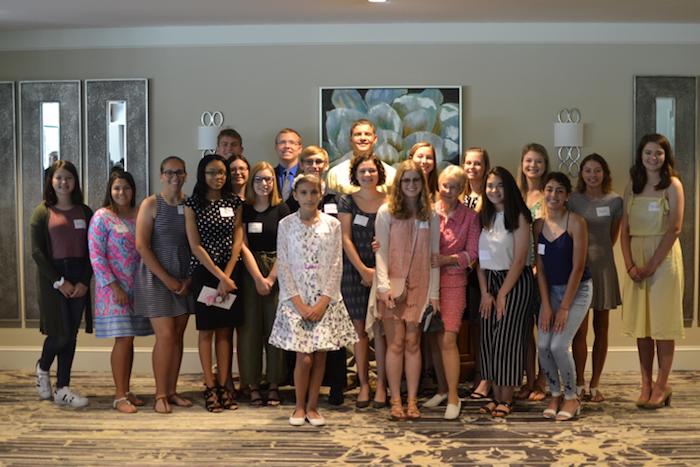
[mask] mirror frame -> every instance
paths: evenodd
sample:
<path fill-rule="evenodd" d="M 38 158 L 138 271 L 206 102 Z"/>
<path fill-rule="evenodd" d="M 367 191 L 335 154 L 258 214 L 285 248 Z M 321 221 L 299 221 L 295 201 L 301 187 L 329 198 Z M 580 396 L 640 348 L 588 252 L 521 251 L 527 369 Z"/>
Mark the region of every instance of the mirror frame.
<path fill-rule="evenodd" d="M 86 173 L 84 191 L 87 203 L 94 209 L 99 207 L 103 199 L 109 175 L 110 161 L 107 153 L 108 135 L 108 119 L 106 114 L 109 101 L 126 101 L 126 151 L 127 157 L 126 164 L 127 170 L 133 175 L 136 185 L 136 203 L 149 195 L 149 143 L 148 112 L 148 79 L 96 79 L 94 80 L 85 80 Z"/>

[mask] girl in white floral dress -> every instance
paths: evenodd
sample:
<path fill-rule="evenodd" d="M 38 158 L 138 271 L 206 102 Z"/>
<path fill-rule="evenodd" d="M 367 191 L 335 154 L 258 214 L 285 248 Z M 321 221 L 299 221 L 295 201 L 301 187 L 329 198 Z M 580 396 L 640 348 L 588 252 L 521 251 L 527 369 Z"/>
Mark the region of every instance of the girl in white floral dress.
<path fill-rule="evenodd" d="M 277 259 L 279 290 L 279 304 L 269 343 L 279 348 L 297 353 L 294 375 L 296 405 L 295 410 L 288 420 L 291 425 L 303 425 L 306 421 L 315 426 L 325 425 L 325 419 L 318 413 L 317 404 L 325 366 L 326 353 L 357 342 L 357 336 L 341 297 L 342 255 L 342 242 L 340 222 L 331 216 L 320 212 L 317 207 L 322 195 L 321 180 L 313 175 L 303 175 L 295 181 L 293 195 L 300 206 L 298 212 L 285 218 L 279 223 L 277 242 Z"/>

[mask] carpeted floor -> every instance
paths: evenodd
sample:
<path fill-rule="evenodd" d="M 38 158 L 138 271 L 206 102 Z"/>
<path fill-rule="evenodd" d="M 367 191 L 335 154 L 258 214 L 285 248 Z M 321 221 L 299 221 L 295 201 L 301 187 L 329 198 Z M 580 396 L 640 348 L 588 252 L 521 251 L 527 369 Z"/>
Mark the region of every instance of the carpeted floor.
<path fill-rule="evenodd" d="M 514 414 L 502 421 L 478 414 L 479 403 L 466 401 L 459 421 L 442 421 L 443 409 L 423 410 L 424 418 L 413 422 L 393 422 L 388 419 L 388 409 L 355 410 L 353 393 L 348 394 L 342 407 L 332 408 L 324 403 L 321 409 L 328 422 L 326 428 L 292 427 L 286 421 L 292 410 L 293 393 L 286 392 L 287 404 L 277 408 L 251 408 L 242 402 L 239 410 L 216 414 L 206 412 L 201 402 L 199 376 L 187 375 L 181 378 L 180 391 L 197 402 L 191 409 L 175 409 L 171 415 L 159 415 L 152 411 L 153 382 L 149 374 L 133 377 L 132 390 L 148 398 L 148 405 L 133 415 L 120 414 L 111 409 L 112 382 L 109 373 L 74 375 L 72 385 L 91 398 L 89 408 L 77 410 L 59 408 L 49 401 L 39 401 L 35 393 L 33 375 L 28 372 L 0 371 L 0 464 L 8 466 L 64 465 L 121 466 L 220 465 L 343 465 L 347 464 L 458 465 L 700 465 L 700 394 L 698 383 L 700 372 L 677 372 L 672 375 L 673 394 L 672 407 L 654 411 L 638 410 L 632 403 L 637 396 L 638 378 L 636 373 L 604 374 L 606 403 L 585 403 L 581 418 L 572 422 L 553 422 L 540 417 L 545 403 L 519 403 Z"/>

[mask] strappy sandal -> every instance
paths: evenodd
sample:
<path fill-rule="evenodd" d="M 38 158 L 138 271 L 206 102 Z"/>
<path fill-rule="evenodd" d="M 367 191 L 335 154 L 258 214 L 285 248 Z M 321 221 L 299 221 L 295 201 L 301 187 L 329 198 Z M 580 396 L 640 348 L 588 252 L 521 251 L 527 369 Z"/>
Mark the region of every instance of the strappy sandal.
<path fill-rule="evenodd" d="M 587 400 L 591 402 L 597 403 L 605 401 L 605 397 L 602 394 L 597 388 L 593 387 L 592 386 L 589 390 L 589 396 Z"/>
<path fill-rule="evenodd" d="M 221 413 L 224 409 L 221 404 L 218 395 L 216 387 L 211 387 L 205 386 L 205 389 L 203 393 L 203 397 L 205 401 L 205 407 L 209 412 L 216 413 Z"/>
<path fill-rule="evenodd" d="M 154 412 L 161 414 L 169 414 L 173 412 L 168 402 L 168 396 L 156 396 L 154 404 Z"/>
<path fill-rule="evenodd" d="M 400 398 L 398 399 L 392 399 L 391 402 L 390 417 L 392 420 L 401 421 L 406 419 L 407 415 L 403 408 L 402 402 Z"/>
<path fill-rule="evenodd" d="M 413 420 L 421 418 L 421 414 L 418 408 L 417 404 L 417 400 L 409 398 L 407 402 L 406 416 L 408 419 Z"/>
<path fill-rule="evenodd" d="M 179 393 L 174 393 L 169 395 L 167 399 L 168 402 L 178 407 L 182 407 L 186 408 L 188 407 L 192 407 L 193 403 L 190 400 L 183 397 Z"/>
<path fill-rule="evenodd" d="M 226 387 L 219 386 L 217 391 L 221 406 L 225 409 L 230 410 L 235 410 L 239 408 L 239 407 L 232 394 Z"/>
<path fill-rule="evenodd" d="M 130 400 L 126 397 L 120 397 L 122 398 L 115 399 L 112 404 L 114 409 L 122 413 L 128 413 L 126 414 L 136 413 L 138 410 Z"/>
<path fill-rule="evenodd" d="M 280 405 L 281 405 L 281 398 L 278 389 L 270 389 L 268 390 L 267 401 L 267 405 L 272 407 L 276 407 Z"/>
<path fill-rule="evenodd" d="M 265 404 L 260 393 L 260 389 L 251 389 L 250 392 L 250 399 L 249 406 L 257 408 L 264 406 Z"/>
<path fill-rule="evenodd" d="M 145 401 L 137 396 L 132 392 L 128 392 L 127 391 L 126 396 L 131 403 L 132 404 L 137 407 L 140 407 L 145 405 Z"/>
<path fill-rule="evenodd" d="M 492 412 L 492 416 L 496 418 L 504 418 L 511 414 L 512 410 L 513 404 L 512 402 L 498 402 L 496 408 Z M 499 408 L 501 407 L 505 407 L 505 409 Z"/>
<path fill-rule="evenodd" d="M 482 414 L 490 414 L 494 411 L 498 404 L 495 401 L 491 401 L 479 408 L 479 413 Z"/>

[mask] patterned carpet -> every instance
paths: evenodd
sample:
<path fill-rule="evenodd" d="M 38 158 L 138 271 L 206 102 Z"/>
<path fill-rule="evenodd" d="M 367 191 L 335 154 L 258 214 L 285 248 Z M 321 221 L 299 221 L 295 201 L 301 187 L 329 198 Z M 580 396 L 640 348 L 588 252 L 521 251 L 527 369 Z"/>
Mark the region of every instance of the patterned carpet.
<path fill-rule="evenodd" d="M 332 408 L 324 404 L 321 409 L 329 424 L 324 428 L 290 427 L 286 421 L 292 410 L 293 393 L 285 393 L 287 404 L 277 408 L 250 408 L 243 402 L 239 410 L 216 414 L 206 412 L 201 403 L 198 375 L 182 376 L 180 388 L 182 393 L 195 399 L 198 405 L 189 409 L 175 409 L 172 415 L 158 415 L 151 410 L 152 399 L 137 415 L 120 414 L 111 409 L 111 378 L 109 374 L 75 374 L 72 384 L 90 398 L 89 408 L 77 410 L 59 408 L 49 401 L 38 401 L 35 392 L 33 375 L 28 372 L 2 371 L 0 375 L 0 464 L 8 466 L 65 465 L 120 466 L 231 465 L 345 465 L 349 464 L 418 465 L 700 465 L 700 393 L 697 382 L 700 372 L 676 372 L 671 376 L 674 390 L 672 407 L 655 411 L 641 411 L 631 403 L 637 395 L 637 373 L 604 374 L 606 402 L 598 404 L 587 403 L 579 420 L 571 422 L 553 422 L 540 417 L 544 403 L 519 403 L 516 412 L 505 421 L 478 414 L 478 402 L 465 402 L 459 421 L 442 421 L 443 408 L 423 411 L 425 418 L 414 422 L 391 422 L 387 410 L 366 409 L 360 412 L 354 408 L 354 396 L 350 392 L 343 407 Z M 154 391 L 150 374 L 133 377 L 133 388 L 138 394 L 149 395 Z"/>

